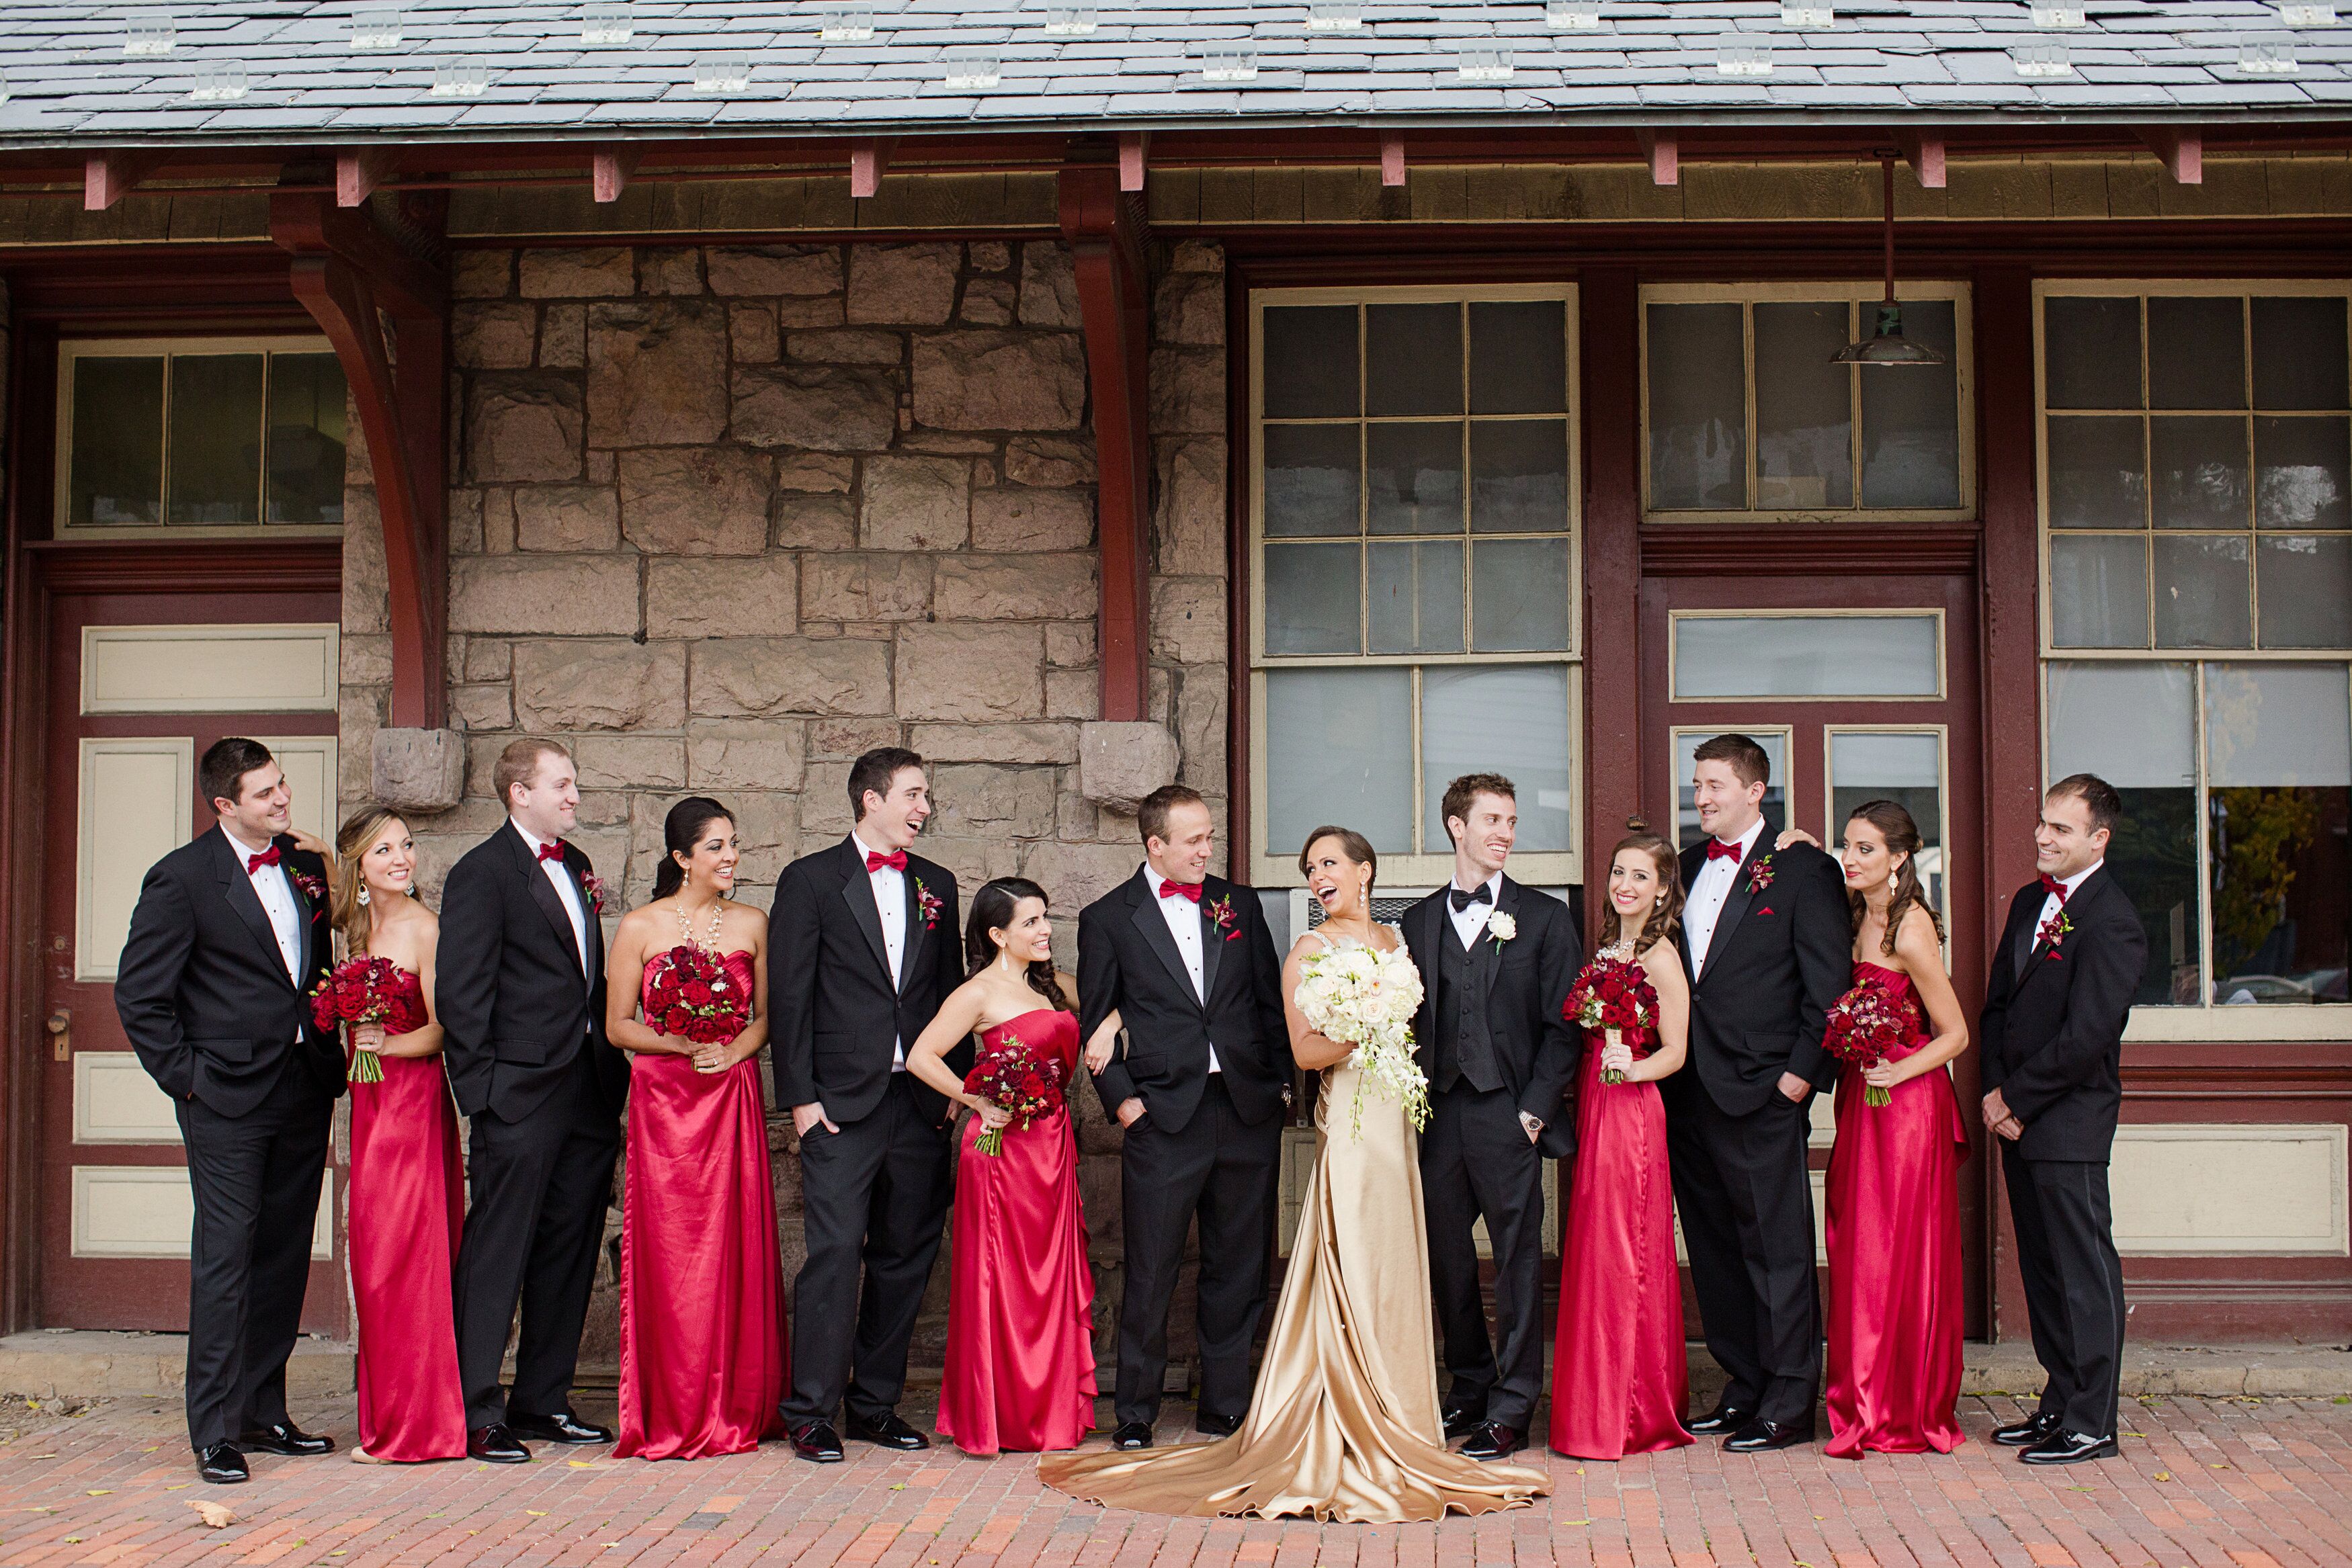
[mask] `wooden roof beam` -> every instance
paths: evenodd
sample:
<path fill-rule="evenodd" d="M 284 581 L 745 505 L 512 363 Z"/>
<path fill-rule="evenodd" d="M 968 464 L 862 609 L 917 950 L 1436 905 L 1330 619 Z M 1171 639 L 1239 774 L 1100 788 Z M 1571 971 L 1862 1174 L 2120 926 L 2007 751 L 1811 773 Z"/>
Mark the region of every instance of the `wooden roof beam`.
<path fill-rule="evenodd" d="M 1944 140 L 1939 136 L 1913 131 L 1897 131 L 1895 140 L 1904 158 L 1924 189 L 1942 189 L 1947 187 L 1946 152 Z"/>
<path fill-rule="evenodd" d="M 887 170 L 892 145 L 892 139 L 881 138 L 853 146 L 849 153 L 850 193 L 854 199 L 871 198 L 877 194 L 880 181 Z"/>
<path fill-rule="evenodd" d="M 1383 136 L 1381 144 L 1381 181 L 1383 187 L 1403 187 L 1407 183 L 1407 170 L 1405 148 L 1402 135 Z"/>
<path fill-rule="evenodd" d="M 1644 129 L 1636 131 L 1636 137 L 1643 155 L 1648 162 L 1654 184 L 1659 186 L 1676 186 L 1679 183 L 1678 145 L 1675 133 L 1670 131 L 1654 131 Z"/>
<path fill-rule="evenodd" d="M 126 151 L 90 154 L 85 162 L 85 211 L 99 212 L 111 210 L 142 181 L 162 166 L 167 155 L 158 152 Z"/>
<path fill-rule="evenodd" d="M 1140 193 L 1145 190 L 1150 136 L 1149 131 L 1133 131 L 1120 133 L 1118 144 L 1119 190 L 1123 193 Z"/>
<path fill-rule="evenodd" d="M 362 206 L 393 172 L 389 156 L 379 149 L 339 153 L 336 160 L 336 200 L 338 207 L 352 208 Z"/>
<path fill-rule="evenodd" d="M 2179 185 L 2199 185 L 2202 183 L 2201 134 L 2199 131 L 2165 127 L 2144 128 L 2137 132 L 2140 139 L 2160 160 L 2169 179 Z"/>
<path fill-rule="evenodd" d="M 594 202 L 601 204 L 609 204 L 616 201 L 637 169 L 641 155 L 640 150 L 633 146 L 599 149 L 593 156 L 592 179 Z"/>

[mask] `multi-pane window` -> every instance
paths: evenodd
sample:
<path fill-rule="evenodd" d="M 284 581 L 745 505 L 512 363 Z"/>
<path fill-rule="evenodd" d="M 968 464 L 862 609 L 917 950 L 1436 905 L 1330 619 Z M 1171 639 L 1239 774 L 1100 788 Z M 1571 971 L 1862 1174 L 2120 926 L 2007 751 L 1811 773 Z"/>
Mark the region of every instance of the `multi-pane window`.
<path fill-rule="evenodd" d="M 111 340 L 68 343 L 60 350 L 57 520 L 59 529 L 339 524 L 342 521 L 346 445 L 346 384 L 339 361 L 322 340 Z"/>
<path fill-rule="evenodd" d="M 1452 852 L 1438 804 L 1446 782 L 1465 771 L 1502 771 L 1517 783 L 1524 875 L 1568 881 L 1574 869 L 1571 789 L 1577 582 L 1572 289 L 1538 287 L 1265 290 L 1254 296 L 1253 477 L 1255 851 L 1260 876 L 1286 873 L 1306 832 L 1328 821 L 1357 827 L 1373 840 L 1392 886 L 1443 878 Z"/>
<path fill-rule="evenodd" d="M 1944 364 L 1864 367 L 1832 362 L 1836 353 L 1874 329 L 1875 286 L 1829 283 L 1774 285 L 1655 285 L 1642 289 L 1646 517 L 1679 520 L 1780 517 L 1958 519 L 1973 515 L 1973 455 L 1968 293 L 1960 285 L 1909 285 L 1901 292 L 1904 335 L 1941 352 Z"/>

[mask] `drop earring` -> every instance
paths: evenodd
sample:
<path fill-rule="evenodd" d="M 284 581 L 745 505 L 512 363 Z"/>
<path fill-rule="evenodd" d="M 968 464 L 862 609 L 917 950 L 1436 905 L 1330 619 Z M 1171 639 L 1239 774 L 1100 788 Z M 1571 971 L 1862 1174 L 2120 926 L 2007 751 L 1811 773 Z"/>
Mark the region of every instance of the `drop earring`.
<path fill-rule="evenodd" d="M 357 893 L 357 903 L 363 907 L 369 905 L 371 902 L 370 891 L 363 883 Z"/>

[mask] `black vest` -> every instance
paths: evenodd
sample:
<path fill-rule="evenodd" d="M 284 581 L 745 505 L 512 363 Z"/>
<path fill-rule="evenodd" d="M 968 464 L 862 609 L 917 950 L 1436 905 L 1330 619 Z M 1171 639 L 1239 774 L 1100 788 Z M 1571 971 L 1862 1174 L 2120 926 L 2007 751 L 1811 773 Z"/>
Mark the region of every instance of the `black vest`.
<path fill-rule="evenodd" d="M 1493 937 L 1484 935 L 1465 952 L 1449 913 L 1441 912 L 1437 939 L 1439 958 L 1435 1088 L 1445 1092 L 1465 1079 L 1478 1092 L 1490 1092 L 1504 1087 L 1490 1037 L 1484 1006 L 1489 968 L 1496 961 Z"/>

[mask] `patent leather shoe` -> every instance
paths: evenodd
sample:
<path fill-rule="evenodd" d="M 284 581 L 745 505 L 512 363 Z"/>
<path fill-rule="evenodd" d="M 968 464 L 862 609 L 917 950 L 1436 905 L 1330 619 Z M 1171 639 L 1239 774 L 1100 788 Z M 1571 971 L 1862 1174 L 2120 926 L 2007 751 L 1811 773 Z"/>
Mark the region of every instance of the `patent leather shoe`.
<path fill-rule="evenodd" d="M 820 1463 L 841 1462 L 845 1458 L 841 1439 L 830 1423 L 819 1421 L 808 1423 L 793 1430 L 791 1437 L 793 1450 L 801 1458 Z"/>
<path fill-rule="evenodd" d="M 1134 1451 L 1151 1448 L 1153 1441 L 1153 1431 L 1150 1423 L 1140 1421 L 1130 1421 L 1120 1424 L 1112 1434 L 1109 1445 L 1114 1451 Z"/>
<path fill-rule="evenodd" d="M 1737 1432 L 1753 1418 L 1754 1411 L 1726 1401 L 1718 1404 L 1708 1415 L 1685 1422 L 1685 1429 L 1696 1436 L 1719 1436 Z"/>
<path fill-rule="evenodd" d="M 1448 1407 L 1442 1413 L 1443 1431 L 1445 1439 L 1451 1440 L 1467 1437 L 1486 1422 L 1483 1412 L 1474 1412 L 1465 1407 Z"/>
<path fill-rule="evenodd" d="M 528 1439 L 570 1445 L 608 1444 L 614 1441 L 614 1433 L 609 1429 L 579 1421 L 569 1411 L 549 1416 L 529 1416 L 510 1414 L 506 1424 L 516 1436 Z"/>
<path fill-rule="evenodd" d="M 1744 1453 L 1764 1452 L 1809 1444 L 1814 1439 L 1814 1428 L 1811 1420 L 1801 1424 L 1782 1424 L 1757 1416 L 1741 1427 L 1723 1443 L 1726 1451 Z"/>
<path fill-rule="evenodd" d="M 1238 1431 L 1242 1424 L 1242 1416 L 1220 1415 L 1205 1411 L 1196 1413 L 1195 1430 L 1205 1435 L 1217 1437 L 1229 1437 Z"/>
<path fill-rule="evenodd" d="M 929 1438 L 892 1412 L 887 1411 L 876 1417 L 861 1417 L 852 1413 L 846 1421 L 846 1435 L 855 1439 L 899 1451 L 911 1452 L 928 1449 L 931 1446 Z"/>
<path fill-rule="evenodd" d="M 488 1427 L 468 1429 L 467 1449 L 469 1458 L 484 1462 L 498 1464 L 517 1464 L 530 1462 L 531 1452 L 505 1423 L 494 1423 Z"/>
<path fill-rule="evenodd" d="M 2020 1460 L 2026 1465 L 2062 1465 L 2116 1457 L 2119 1450 L 2116 1439 L 2112 1436 L 2099 1437 L 2061 1429 L 2020 1453 Z"/>
<path fill-rule="evenodd" d="M 224 1442 L 213 1445 L 198 1452 L 196 1456 L 200 1478 L 206 1482 L 216 1484 L 244 1483 L 249 1479 L 249 1471 L 244 1454 L 235 1444 Z"/>
<path fill-rule="evenodd" d="M 237 1446 L 245 1450 L 258 1450 L 285 1457 L 314 1457 L 332 1452 L 336 1446 L 331 1437 L 305 1433 L 288 1421 L 265 1428 L 246 1432 L 237 1439 Z"/>
<path fill-rule="evenodd" d="M 2022 1421 L 1997 1427 L 1990 1434 L 1990 1441 L 1999 1446 L 2021 1448 L 2032 1447 L 2061 1430 L 2063 1418 L 2056 1413 L 2037 1411 L 2034 1415 Z"/>
<path fill-rule="evenodd" d="M 1465 1457 L 1480 1460 L 1495 1460 L 1507 1458 L 1524 1447 L 1525 1434 L 1518 1429 L 1490 1419 L 1478 1426 L 1459 1452 Z"/>

